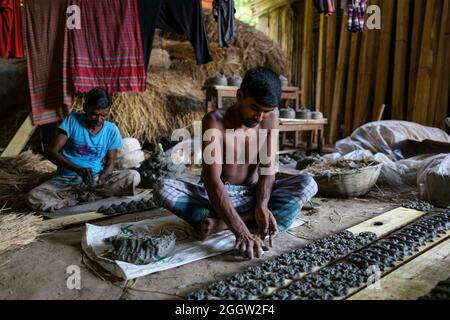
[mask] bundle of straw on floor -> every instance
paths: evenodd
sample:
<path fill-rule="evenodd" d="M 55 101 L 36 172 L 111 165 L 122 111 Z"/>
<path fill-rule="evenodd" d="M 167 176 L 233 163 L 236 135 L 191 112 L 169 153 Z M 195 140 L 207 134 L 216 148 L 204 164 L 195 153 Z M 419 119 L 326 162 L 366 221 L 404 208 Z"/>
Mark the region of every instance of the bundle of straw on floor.
<path fill-rule="evenodd" d="M 26 151 L 18 156 L 9 158 L 0 158 L 0 205 L 6 205 L 16 208 L 25 208 L 26 204 L 24 198 L 28 192 L 43 182 L 49 179 L 55 174 L 56 166 L 46 160 L 43 160 L 42 156 L 34 154 L 30 151 Z"/>
<path fill-rule="evenodd" d="M 7 251 L 19 249 L 33 242 L 42 234 L 41 225 L 43 218 L 41 217 L 29 214 L 7 214 L 2 210 L 0 210 L 0 255 Z"/>

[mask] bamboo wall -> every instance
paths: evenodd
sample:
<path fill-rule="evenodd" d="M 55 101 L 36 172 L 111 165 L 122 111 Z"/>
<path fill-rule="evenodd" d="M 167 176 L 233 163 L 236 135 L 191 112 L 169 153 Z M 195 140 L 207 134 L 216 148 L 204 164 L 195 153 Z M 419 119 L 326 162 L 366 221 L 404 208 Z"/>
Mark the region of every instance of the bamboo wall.
<path fill-rule="evenodd" d="M 352 131 L 365 123 L 378 119 L 382 109 L 382 105 L 386 105 L 383 118 L 412 121 L 431 126 L 445 128 L 444 119 L 450 115 L 449 97 L 450 85 L 450 0 L 369 0 L 369 5 L 380 5 L 382 26 L 381 30 L 368 30 L 355 34 L 348 32 L 346 28 L 346 18 L 341 10 L 331 17 L 319 15 L 310 0 L 302 0 L 272 10 L 261 16 L 263 22 L 259 27 L 281 45 L 291 59 L 293 84 L 300 86 L 302 93 L 301 105 L 323 111 L 330 122 L 327 134 L 328 143 L 333 143 L 338 139 L 349 135 Z M 292 14 L 280 14 L 292 10 Z"/>

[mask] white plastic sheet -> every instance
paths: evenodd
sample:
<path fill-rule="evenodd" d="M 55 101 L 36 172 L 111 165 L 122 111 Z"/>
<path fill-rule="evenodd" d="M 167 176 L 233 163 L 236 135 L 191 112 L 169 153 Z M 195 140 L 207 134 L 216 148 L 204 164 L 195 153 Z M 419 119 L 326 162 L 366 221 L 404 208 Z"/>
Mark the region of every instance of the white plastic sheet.
<path fill-rule="evenodd" d="M 145 220 L 133 223 L 123 223 L 110 226 L 98 226 L 87 224 L 85 233 L 82 242 L 82 250 L 93 260 L 94 260 L 111 273 L 123 279 L 129 280 L 147 275 L 152 273 L 166 270 L 230 251 L 234 250 L 235 239 L 234 235 L 229 231 L 223 232 L 211 237 L 204 241 L 198 241 L 194 235 L 194 229 L 188 224 L 176 216 L 170 216 L 151 220 Z M 121 234 L 127 234 L 139 232 L 147 232 L 153 234 L 158 234 L 163 231 L 175 232 L 177 239 L 177 244 L 174 252 L 171 256 L 154 263 L 140 266 L 120 261 L 112 261 L 102 257 L 103 253 L 111 246 L 104 243 L 104 239 Z M 297 219 L 291 228 L 295 228 L 304 224 L 304 221 Z"/>
<path fill-rule="evenodd" d="M 416 123 L 404 121 L 381 121 L 366 124 L 354 131 L 350 137 L 337 142 L 336 147 L 336 151 L 344 155 L 356 150 L 369 150 L 373 154 L 382 153 L 392 160 L 404 159 L 402 155 L 394 150 L 393 147 L 400 142 L 407 140 L 414 140 L 418 141 L 429 140 L 450 143 L 450 136 L 444 131 L 440 129 L 421 125 Z"/>

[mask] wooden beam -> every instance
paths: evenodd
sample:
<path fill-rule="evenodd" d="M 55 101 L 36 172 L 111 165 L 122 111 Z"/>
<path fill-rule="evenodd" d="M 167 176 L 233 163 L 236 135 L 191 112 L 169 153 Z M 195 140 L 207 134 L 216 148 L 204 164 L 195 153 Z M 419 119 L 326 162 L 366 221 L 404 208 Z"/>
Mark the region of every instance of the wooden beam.
<path fill-rule="evenodd" d="M 340 124 L 343 119 L 344 107 L 346 72 L 348 69 L 349 58 L 350 38 L 351 33 L 346 29 L 347 23 L 345 17 L 343 17 L 339 46 L 338 58 L 336 72 L 336 78 L 333 96 L 333 100 L 331 110 L 330 123 L 329 140 L 332 144 L 338 139 L 339 133 L 339 128 Z"/>
<path fill-rule="evenodd" d="M 394 66 L 393 94 L 392 103 L 392 108 L 391 119 L 404 120 L 406 78 L 407 74 L 406 73 L 407 53 L 409 21 L 409 14 L 410 0 L 397 0 L 397 15 L 396 38 Z"/>
<path fill-rule="evenodd" d="M 441 281 L 448 279 L 450 267 L 450 240 L 447 240 L 428 251 L 384 277 L 380 281 L 378 290 L 369 289 L 367 288 L 352 296 L 349 300 L 414 300 L 428 293 Z"/>
<path fill-rule="evenodd" d="M 413 112 L 414 108 L 417 79 L 419 61 L 420 59 L 421 45 L 423 37 L 423 29 L 425 14 L 426 0 L 414 0 L 414 15 L 412 25 L 412 37 L 410 53 L 410 62 L 408 87 L 407 112 L 407 118 L 410 122 L 413 117 Z"/>
<path fill-rule="evenodd" d="M 37 127 L 33 125 L 30 114 L 25 120 L 17 132 L 4 151 L 0 157 L 15 157 L 19 155 L 30 139 L 34 133 Z"/>
<path fill-rule="evenodd" d="M 386 96 L 389 79 L 388 80 L 391 51 L 391 42 L 396 1 L 383 1 L 382 14 L 382 28 L 380 38 L 380 46 L 379 50 L 376 74 L 374 100 L 372 118 L 374 121 L 379 117 L 381 106 L 385 104 L 387 98 Z"/>

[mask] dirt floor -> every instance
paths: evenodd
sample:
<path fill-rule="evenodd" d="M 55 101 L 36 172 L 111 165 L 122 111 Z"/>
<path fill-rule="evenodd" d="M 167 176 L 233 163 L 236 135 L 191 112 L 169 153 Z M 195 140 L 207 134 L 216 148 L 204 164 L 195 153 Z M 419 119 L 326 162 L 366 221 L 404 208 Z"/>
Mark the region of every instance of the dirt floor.
<path fill-rule="evenodd" d="M 170 270 L 153 274 L 139 279 L 126 282 L 109 275 L 82 253 L 81 240 L 85 227 L 79 227 L 55 232 L 42 237 L 36 242 L 20 250 L 6 253 L 0 256 L 0 299 L 174 299 L 183 299 L 189 292 L 205 287 L 216 280 L 222 280 L 235 273 L 243 271 L 248 266 L 260 263 L 261 259 L 250 261 L 236 257 L 232 252 L 196 262 Z M 306 224 L 276 238 L 273 249 L 264 255 L 263 260 L 273 257 L 294 248 L 302 247 L 309 242 L 348 228 L 397 207 L 405 199 L 414 197 L 414 193 L 407 191 L 399 194 L 390 190 L 380 190 L 376 189 L 366 197 L 345 200 L 313 198 L 315 209 L 305 208 L 302 213 L 302 217 Z M 81 271 L 81 290 L 69 290 L 66 283 L 69 276 L 66 269 L 72 265 L 79 266 Z M 134 221 L 150 218 L 148 213 L 131 216 L 120 217 L 97 223 L 104 225 L 133 220 Z M 163 214 L 169 214 L 166 210 Z"/>

